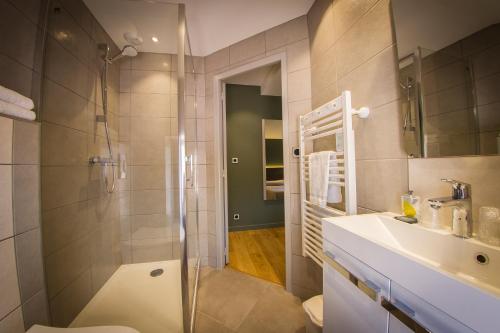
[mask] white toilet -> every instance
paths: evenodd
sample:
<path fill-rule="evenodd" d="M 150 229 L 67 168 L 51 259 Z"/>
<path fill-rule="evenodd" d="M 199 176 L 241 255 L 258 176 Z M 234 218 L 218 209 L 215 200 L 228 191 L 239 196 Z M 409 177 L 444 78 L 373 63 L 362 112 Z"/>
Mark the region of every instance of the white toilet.
<path fill-rule="evenodd" d="M 303 307 L 306 314 L 306 333 L 321 333 L 323 329 L 323 295 L 318 295 L 309 299 L 303 303 Z"/>
<path fill-rule="evenodd" d="M 59 328 L 42 326 L 38 325 L 33 325 L 26 333 L 140 333 L 136 330 L 128 327 L 120 326 L 100 326 L 77 328 Z"/>

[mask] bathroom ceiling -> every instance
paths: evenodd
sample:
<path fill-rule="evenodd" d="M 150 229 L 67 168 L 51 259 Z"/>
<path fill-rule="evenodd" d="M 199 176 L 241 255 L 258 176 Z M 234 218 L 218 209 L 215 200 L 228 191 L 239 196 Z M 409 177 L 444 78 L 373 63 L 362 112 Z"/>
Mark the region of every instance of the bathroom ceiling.
<path fill-rule="evenodd" d="M 185 3 L 188 28 L 193 55 L 204 56 L 244 39 L 307 13 L 314 0 L 172 0 L 83 0 L 91 11 L 118 46 L 122 47 L 127 43 L 123 37 L 124 33 L 128 31 L 137 33 L 144 39 L 144 43 L 138 49 L 142 52 L 176 53 L 177 6 L 173 3 Z M 159 39 L 158 44 L 152 41 L 153 35 Z"/>

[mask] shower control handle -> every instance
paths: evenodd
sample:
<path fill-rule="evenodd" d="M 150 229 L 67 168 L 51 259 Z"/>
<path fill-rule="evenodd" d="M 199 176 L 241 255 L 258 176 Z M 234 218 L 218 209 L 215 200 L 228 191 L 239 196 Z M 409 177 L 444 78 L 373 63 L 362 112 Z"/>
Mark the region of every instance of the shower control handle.
<path fill-rule="evenodd" d="M 191 188 L 193 188 L 194 184 L 194 177 L 193 156 L 192 154 L 187 156 L 186 155 L 185 161 L 187 165 L 186 170 L 186 171 L 190 170 L 188 171 L 190 172 L 186 172 L 186 187 Z"/>

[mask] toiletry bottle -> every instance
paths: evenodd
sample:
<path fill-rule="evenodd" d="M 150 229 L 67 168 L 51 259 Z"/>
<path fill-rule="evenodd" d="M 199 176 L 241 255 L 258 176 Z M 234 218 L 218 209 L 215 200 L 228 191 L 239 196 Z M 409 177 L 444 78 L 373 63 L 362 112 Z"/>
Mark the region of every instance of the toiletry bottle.
<path fill-rule="evenodd" d="M 418 220 L 420 216 L 420 198 L 417 196 L 413 195 L 413 191 L 410 190 L 408 193 L 401 196 L 402 210 L 403 215 L 410 218 L 414 218 Z"/>

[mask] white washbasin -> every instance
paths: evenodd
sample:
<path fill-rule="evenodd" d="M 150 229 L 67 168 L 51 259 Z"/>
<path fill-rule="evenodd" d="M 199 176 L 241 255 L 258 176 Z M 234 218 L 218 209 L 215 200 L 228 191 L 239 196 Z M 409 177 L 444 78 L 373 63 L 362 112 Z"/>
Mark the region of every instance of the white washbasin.
<path fill-rule="evenodd" d="M 324 239 L 340 247 L 394 281 L 400 284 L 437 307 L 449 313 L 452 317 L 457 318 L 470 327 L 479 331 L 486 323 L 496 319 L 496 325 L 500 326 L 500 261 L 500 247 L 489 246 L 473 239 L 460 239 L 445 231 L 432 230 L 418 225 L 410 225 L 394 219 L 395 214 L 383 213 L 330 218 L 324 220 L 323 227 Z M 489 261 L 485 264 L 477 263 L 479 254 Z"/>

